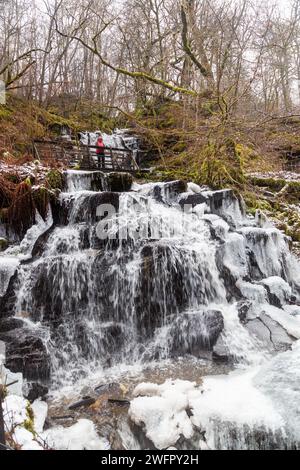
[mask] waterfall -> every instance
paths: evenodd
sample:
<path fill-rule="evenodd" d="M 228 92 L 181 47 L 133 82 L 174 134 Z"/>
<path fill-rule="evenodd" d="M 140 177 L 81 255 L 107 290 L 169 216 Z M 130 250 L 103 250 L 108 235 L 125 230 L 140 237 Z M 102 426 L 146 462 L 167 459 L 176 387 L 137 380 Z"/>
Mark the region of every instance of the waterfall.
<path fill-rule="evenodd" d="M 278 352 L 290 350 L 294 341 L 300 338 L 300 286 L 299 265 L 289 252 L 288 241 L 280 231 L 269 225 L 263 226 L 255 218 L 246 216 L 243 203 L 231 190 L 211 191 L 179 182 L 137 185 L 127 192 L 96 191 L 93 182 L 99 180 L 99 174 L 72 171 L 67 173 L 67 192 L 62 193 L 53 213 L 53 224 L 48 224 L 31 250 L 31 258 L 8 264 L 9 274 L 6 278 L 1 301 L 10 316 L 24 325 L 8 335 L 18 344 L 17 333 L 23 330 L 30 338 L 34 331 L 36 365 L 22 363 L 25 376 L 47 380 L 53 389 L 72 384 L 96 372 L 118 367 L 142 366 L 180 357 L 205 358 L 212 361 L 229 363 L 240 368 L 261 366 Z M 16 275 L 8 286 L 8 281 L 16 270 Z"/>

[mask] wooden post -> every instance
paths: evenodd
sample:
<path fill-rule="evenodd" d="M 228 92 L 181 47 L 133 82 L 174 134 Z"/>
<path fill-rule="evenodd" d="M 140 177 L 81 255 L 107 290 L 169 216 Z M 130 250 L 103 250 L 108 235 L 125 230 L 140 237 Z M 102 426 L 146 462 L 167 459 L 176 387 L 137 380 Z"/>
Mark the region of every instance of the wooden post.
<path fill-rule="evenodd" d="M 5 444 L 5 431 L 4 426 L 3 407 L 4 391 L 4 387 L 1 383 L 0 385 L 0 451 L 6 449 Z"/>

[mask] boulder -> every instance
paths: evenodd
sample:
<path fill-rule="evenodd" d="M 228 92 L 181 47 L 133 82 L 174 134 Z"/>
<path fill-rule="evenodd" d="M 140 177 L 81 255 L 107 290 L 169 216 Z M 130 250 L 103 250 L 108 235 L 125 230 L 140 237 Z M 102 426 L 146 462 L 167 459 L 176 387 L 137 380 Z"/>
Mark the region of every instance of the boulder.
<path fill-rule="evenodd" d="M 43 379 L 48 379 L 50 375 L 50 359 L 42 340 L 35 335 L 32 331 L 24 329 L 17 329 L 10 332 L 0 334 L 0 339 L 6 343 L 6 367 L 13 372 L 22 372 L 25 378 L 30 380 Z"/>
<path fill-rule="evenodd" d="M 180 355 L 189 354 L 198 357 L 201 355 L 201 351 L 211 351 L 216 343 L 219 337 L 224 328 L 224 322 L 222 313 L 217 310 L 206 310 L 208 311 L 190 312 L 185 312 L 178 315 L 172 323 L 170 331 L 170 337 L 172 344 L 170 349 L 173 355 L 176 354 Z"/>
<path fill-rule="evenodd" d="M 74 223 L 80 223 L 85 222 L 93 224 L 100 220 L 98 209 L 101 206 L 106 206 L 110 205 L 116 213 L 119 209 L 119 194 L 115 192 L 101 192 L 103 193 L 98 193 L 82 195 L 81 200 L 77 201 L 78 205 L 77 209 L 72 221 Z"/>

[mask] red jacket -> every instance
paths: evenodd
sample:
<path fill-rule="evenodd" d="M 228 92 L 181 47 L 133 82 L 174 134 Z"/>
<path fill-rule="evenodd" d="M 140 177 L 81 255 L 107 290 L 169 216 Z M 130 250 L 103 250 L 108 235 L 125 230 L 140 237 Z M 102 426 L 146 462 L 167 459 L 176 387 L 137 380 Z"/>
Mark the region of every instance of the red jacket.
<path fill-rule="evenodd" d="M 97 154 L 104 154 L 104 150 L 105 146 L 103 140 L 102 136 L 101 138 L 100 136 L 97 141 L 97 142 L 96 146 L 98 147 L 96 151 Z"/>

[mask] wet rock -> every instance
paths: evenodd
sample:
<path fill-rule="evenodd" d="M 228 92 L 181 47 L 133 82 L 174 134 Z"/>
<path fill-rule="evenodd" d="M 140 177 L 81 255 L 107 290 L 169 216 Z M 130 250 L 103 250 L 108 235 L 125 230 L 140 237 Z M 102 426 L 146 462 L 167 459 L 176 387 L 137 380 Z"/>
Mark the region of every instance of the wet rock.
<path fill-rule="evenodd" d="M 14 310 L 14 307 L 16 299 L 15 288 L 16 290 L 17 277 L 18 279 L 17 273 L 15 273 L 11 278 L 9 282 L 8 287 L 5 294 L 1 297 L 0 295 L 0 325 L 2 320 L 6 317 L 11 316 Z"/>
<path fill-rule="evenodd" d="M 99 192 L 100 191 L 104 191 L 106 190 L 105 181 L 105 174 L 102 172 L 93 172 L 91 175 L 91 186 L 89 189 L 93 191 Z"/>
<path fill-rule="evenodd" d="M 129 400 L 113 398 L 109 398 L 108 401 L 108 403 L 115 405 L 122 406 L 130 406 L 130 402 Z"/>
<path fill-rule="evenodd" d="M 153 195 L 154 197 L 157 201 L 162 203 L 169 202 L 173 201 L 179 194 L 184 193 L 187 191 L 187 183 L 181 180 L 176 180 L 178 181 L 174 181 L 163 183 L 159 185 L 155 185 L 153 189 Z"/>
<path fill-rule="evenodd" d="M 146 244 L 141 251 L 142 262 L 139 283 L 139 288 L 136 294 L 135 304 L 137 313 L 137 325 L 139 333 L 148 336 L 149 334 L 153 335 L 155 328 L 163 326 L 166 320 L 166 318 L 183 311 L 189 308 L 191 301 L 200 305 L 206 304 L 215 299 L 217 294 L 214 283 L 211 280 L 211 274 L 208 264 L 204 263 L 195 265 L 195 269 L 191 272 L 190 265 L 193 261 L 195 255 L 188 250 L 179 250 L 170 243 L 162 241 Z M 198 289 L 194 288 L 197 283 Z"/>
<path fill-rule="evenodd" d="M 54 225 L 57 226 L 68 225 L 69 220 L 69 216 L 72 208 L 73 202 L 71 198 L 66 198 L 60 199 L 54 198 L 56 199 L 51 200 L 51 208 Z"/>
<path fill-rule="evenodd" d="M 125 192 L 130 191 L 133 181 L 133 177 L 131 174 L 122 172 L 114 172 L 107 174 L 105 179 L 106 181 L 106 188 L 108 191 L 117 192 Z"/>
<path fill-rule="evenodd" d="M 77 223 L 86 222 L 94 224 L 101 219 L 100 215 L 98 211 L 99 206 L 112 206 L 112 211 L 118 212 L 119 208 L 119 194 L 114 192 L 104 192 L 100 193 L 90 194 L 84 196 L 80 202 L 80 204 L 72 222 Z"/>
<path fill-rule="evenodd" d="M 200 204 L 207 203 L 208 199 L 204 194 L 206 194 L 201 192 L 196 194 L 195 193 L 191 194 L 186 194 L 181 197 L 179 201 L 179 203 L 182 208 L 186 205 L 194 207 Z"/>
<path fill-rule="evenodd" d="M 172 323 L 170 334 L 172 344 L 170 348 L 173 354 L 175 353 L 180 355 L 185 354 L 190 354 L 196 357 L 200 355 L 202 350 L 212 350 L 224 328 L 224 321 L 222 313 L 217 310 L 206 310 L 208 311 L 181 313 L 177 316 Z"/>
<path fill-rule="evenodd" d="M 8 248 L 9 244 L 9 243 L 5 238 L 1 238 L 0 236 L 0 252 L 4 251 Z"/>
<path fill-rule="evenodd" d="M 34 335 L 31 330 L 17 329 L 10 332 L 1 334 L 0 339 L 6 343 L 6 367 L 13 372 L 22 372 L 25 378 L 29 380 L 45 379 L 49 379 L 50 373 L 50 359 L 42 340 Z"/>
<path fill-rule="evenodd" d="M 216 264 L 218 268 L 220 276 L 224 283 L 226 290 L 226 295 L 227 301 L 235 300 L 239 300 L 243 297 L 241 292 L 237 285 L 237 278 L 228 267 L 224 265 L 224 259 L 226 247 L 224 243 L 223 243 L 217 247 L 216 252 Z"/>
<path fill-rule="evenodd" d="M 46 396 L 48 393 L 48 388 L 44 385 L 38 382 L 29 382 L 27 386 L 27 391 L 25 395 L 25 399 L 26 398 L 32 403 L 36 400 L 40 398 L 40 399 L 44 400 Z"/>
<path fill-rule="evenodd" d="M 237 305 L 238 315 L 241 322 L 241 323 L 245 323 L 246 322 L 249 311 L 252 306 L 252 302 L 248 300 L 244 301 L 239 301 Z"/>
<path fill-rule="evenodd" d="M 213 354 L 212 356 L 214 361 L 223 363 L 227 363 L 230 362 L 231 358 L 230 352 L 224 341 L 224 339 L 220 336 L 217 341 L 213 348 Z"/>
<path fill-rule="evenodd" d="M 38 257 L 42 255 L 44 251 L 49 238 L 53 231 L 53 227 L 50 227 L 48 230 L 41 235 L 40 236 L 35 243 L 33 248 L 32 251 L 32 258 L 34 258 Z"/>
<path fill-rule="evenodd" d="M 120 386 L 119 384 L 114 382 L 115 383 L 103 384 L 102 384 L 96 387 L 95 390 L 98 394 L 102 395 L 103 394 L 113 393 L 120 392 Z"/>
<path fill-rule="evenodd" d="M 16 329 L 21 328 L 23 327 L 24 323 L 25 322 L 21 319 L 13 317 L 7 317 L 9 318 L 0 319 L 0 333 L 4 333 L 9 332 Z"/>
<path fill-rule="evenodd" d="M 86 407 L 88 407 L 92 405 L 96 402 L 96 399 L 94 398 L 89 397 L 73 404 L 68 407 L 69 410 L 75 410 L 79 408 Z"/>
<path fill-rule="evenodd" d="M 137 317 L 137 326 L 140 333 L 147 336 L 154 333 L 155 328 L 162 326 L 166 315 L 177 311 L 179 307 L 181 310 L 188 302 L 188 294 L 185 289 L 184 276 L 184 266 L 179 263 L 172 263 L 172 252 L 170 246 L 162 243 L 147 244 L 141 251 L 142 261 L 142 266 L 140 278 L 140 288 L 136 294 L 136 309 L 139 313 Z M 161 276 L 162 272 L 167 273 L 167 275 Z"/>

